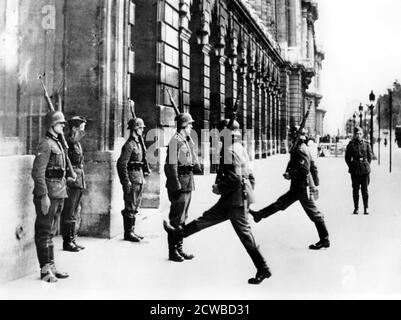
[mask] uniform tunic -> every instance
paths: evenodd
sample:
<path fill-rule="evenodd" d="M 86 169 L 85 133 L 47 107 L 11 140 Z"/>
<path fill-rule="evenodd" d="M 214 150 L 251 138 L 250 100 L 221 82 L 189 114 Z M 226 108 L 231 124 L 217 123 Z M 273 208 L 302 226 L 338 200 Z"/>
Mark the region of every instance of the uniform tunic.
<path fill-rule="evenodd" d="M 188 211 L 191 200 L 192 192 L 195 188 L 194 179 L 194 173 L 198 174 L 202 172 L 200 168 L 198 160 L 194 150 L 194 146 L 192 140 L 187 141 L 178 131 L 170 140 L 167 151 L 166 163 L 164 169 L 166 176 L 166 187 L 168 192 L 168 196 L 171 203 L 169 217 L 171 225 L 175 227 L 184 224 L 188 216 Z"/>
<path fill-rule="evenodd" d="M 125 207 L 121 214 L 130 218 L 134 218 L 138 211 L 142 199 L 142 195 L 144 179 L 143 169 L 144 163 L 144 151 L 137 136 L 130 136 L 122 148 L 120 157 L 117 162 L 117 170 L 124 194 Z"/>
<path fill-rule="evenodd" d="M 370 171 L 371 173 L 370 165 L 372 158 L 372 152 L 370 144 L 366 141 L 362 140 L 354 139 L 349 142 L 349 143 L 346 149 L 345 160 L 348 166 L 351 176 L 353 192 L 354 207 L 358 209 L 359 203 L 359 189 L 361 189 L 364 205 L 365 208 L 368 208 L 368 201 L 369 197 L 368 192 L 368 187 L 370 180 Z"/>
<path fill-rule="evenodd" d="M 65 198 L 67 197 L 65 173 L 66 169 L 66 159 L 64 151 L 59 139 L 48 132 L 45 137 L 40 143 L 38 149 L 33 165 L 32 172 L 32 177 L 34 181 L 34 188 L 33 192 L 36 215 L 35 228 L 35 240 L 40 268 L 47 264 L 51 264 L 54 260 L 53 253 L 53 238 L 57 231 L 58 223 L 58 219 L 63 208 Z M 50 199 L 50 207 L 48 212 L 43 212 L 41 206 L 41 198 L 47 195 Z"/>

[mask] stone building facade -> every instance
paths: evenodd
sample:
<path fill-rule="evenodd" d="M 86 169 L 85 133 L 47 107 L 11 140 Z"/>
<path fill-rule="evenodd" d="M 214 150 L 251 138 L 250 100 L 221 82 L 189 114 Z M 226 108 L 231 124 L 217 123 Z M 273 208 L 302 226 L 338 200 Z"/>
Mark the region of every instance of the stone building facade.
<path fill-rule="evenodd" d="M 145 120 L 147 127 L 147 143 L 155 161 L 151 164 L 153 172 L 148 180 L 143 203 L 145 207 L 159 207 L 163 204 L 164 184 L 163 164 L 167 142 L 175 130 L 174 115 L 168 91 L 182 109 L 191 113 L 196 121 L 195 130 L 199 139 L 199 152 L 206 175 L 213 171 L 212 146 L 208 138 L 201 139 L 204 131 L 215 128 L 219 120 L 230 114 L 237 97 L 239 105 L 239 121 L 244 131 L 243 139 L 253 159 L 261 159 L 287 152 L 286 138 L 288 127 L 299 123 L 308 105 L 313 103 L 307 127 L 312 134 L 320 133 L 323 119 L 320 109 L 319 76 L 324 55 L 316 46 L 314 24 L 318 16 L 317 3 L 305 0 L 34 0 L 2 0 L 0 6 L 0 165 L 2 171 L 0 211 L 0 283 L 24 275 L 37 267 L 33 236 L 34 210 L 32 200 L 33 183 L 30 174 L 36 145 L 43 134 L 42 120 L 47 111 L 38 75 L 44 73 L 49 92 L 61 91 L 63 110 L 67 117 L 81 115 L 88 118 L 87 135 L 84 140 L 88 189 L 85 197 L 81 235 L 110 238 L 121 232 L 122 191 L 116 174 L 115 163 L 127 133 L 125 126 L 130 116 L 128 99 L 135 101 L 137 115 Z"/>

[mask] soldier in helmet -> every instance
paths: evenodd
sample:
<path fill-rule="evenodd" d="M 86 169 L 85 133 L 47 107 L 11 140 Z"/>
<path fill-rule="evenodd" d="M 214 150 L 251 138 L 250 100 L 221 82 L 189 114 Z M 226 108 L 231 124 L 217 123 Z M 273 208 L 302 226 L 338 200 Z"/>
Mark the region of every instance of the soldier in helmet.
<path fill-rule="evenodd" d="M 368 209 L 368 187 L 370 179 L 370 165 L 372 158 L 372 151 L 369 142 L 363 140 L 363 130 L 359 127 L 354 127 L 354 138 L 349 143 L 346 149 L 345 160 L 348 166 L 351 176 L 353 192 L 354 210 L 353 214 L 358 214 L 359 206 L 359 189 L 361 189 L 364 207 L 364 213 L 365 215 L 369 214 Z"/>
<path fill-rule="evenodd" d="M 83 191 L 86 187 L 83 167 L 84 163 L 84 159 L 82 147 L 80 141 L 85 135 L 85 128 L 87 121 L 84 117 L 76 116 L 69 120 L 70 132 L 66 139 L 68 144 L 68 155 L 72 165 L 72 167 L 76 175 L 76 179 L 74 180 L 70 178 L 67 179 L 67 189 L 68 197 L 65 201 L 63 210 L 61 216 L 61 232 L 63 236 L 63 250 L 73 252 L 77 252 L 84 249 L 84 247 L 76 243 L 76 236 L 79 229 L 79 225 L 81 221 L 81 199 Z"/>
<path fill-rule="evenodd" d="M 225 221 L 230 220 L 237 235 L 247 251 L 253 262 L 257 270 L 256 276 L 247 281 L 251 284 L 259 284 L 265 279 L 271 276 L 270 271 L 254 239 L 248 220 L 248 205 L 253 202 L 253 191 L 255 180 L 250 167 L 249 157 L 241 142 L 241 135 L 239 123 L 234 120 L 231 125 L 229 120 L 223 120 L 218 128 L 222 130 L 221 136 L 224 138 L 221 154 L 221 161 L 219 171 L 212 192 L 221 196 L 217 203 L 200 217 L 186 225 L 175 227 L 164 220 L 164 227 L 170 237 L 181 239 L 192 235 L 202 230 Z"/>
<path fill-rule="evenodd" d="M 66 122 L 63 114 L 59 111 L 52 111 L 45 115 L 44 123 L 46 127 L 46 134 L 39 144 L 32 170 L 32 177 L 34 181 L 34 188 L 33 192 L 36 215 L 35 228 L 35 243 L 39 262 L 41 270 L 40 275 L 42 280 L 48 282 L 57 282 L 57 278 L 67 278 L 68 274 L 58 271 L 55 266 L 54 255 L 53 237 L 57 231 L 58 223 L 58 219 L 63 208 L 65 198 L 67 198 L 66 183 L 66 156 L 62 142 L 63 129 Z"/>
<path fill-rule="evenodd" d="M 144 180 L 144 176 L 150 174 L 145 170 L 144 172 L 146 155 L 140 140 L 142 136 L 145 126 L 144 121 L 140 118 L 134 118 L 129 120 L 128 124 L 128 128 L 130 131 L 130 136 L 122 148 L 120 157 L 117 162 L 117 169 L 120 181 L 123 189 L 125 206 L 122 212 L 124 229 L 124 240 L 132 242 L 140 242 L 143 238 L 143 237 L 135 233 L 135 227 L 136 217 L 142 198 Z"/>
<path fill-rule="evenodd" d="M 324 248 L 328 248 L 330 245 L 328 232 L 325 223 L 323 214 L 317 208 L 313 199 L 308 192 L 311 186 L 309 180 L 309 175 L 312 175 L 314 187 L 319 185 L 318 172 L 306 143 L 306 132 L 303 128 L 300 133 L 298 127 L 292 127 L 289 134 L 290 142 L 293 151 L 286 171 L 283 175 L 286 180 L 291 180 L 290 190 L 282 196 L 274 203 L 259 211 L 250 210 L 250 213 L 253 215 L 255 222 L 259 222 L 263 219 L 272 215 L 279 211 L 285 210 L 296 201 L 300 201 L 301 205 L 312 222 L 314 222 L 317 229 L 320 240 L 315 244 L 310 245 L 309 248 L 313 250 L 318 250 Z M 296 146 L 292 144 L 297 142 L 297 135 L 300 135 Z"/>
<path fill-rule="evenodd" d="M 168 197 L 171 203 L 169 217 L 171 225 L 175 227 L 183 226 L 188 216 L 188 211 L 191 200 L 192 192 L 195 188 L 194 181 L 194 173 L 198 174 L 202 172 L 198 162 L 197 156 L 194 150 L 194 144 L 190 136 L 192 128 L 192 124 L 194 121 L 189 113 L 182 113 L 176 116 L 177 127 L 177 131 L 171 139 L 168 146 L 166 162 L 164 169 L 167 178 L 166 182 L 166 186 L 168 193 Z M 169 261 L 181 262 L 185 260 L 190 260 L 194 258 L 193 254 L 188 254 L 183 251 L 183 240 L 176 241 L 169 234 L 168 237 Z"/>

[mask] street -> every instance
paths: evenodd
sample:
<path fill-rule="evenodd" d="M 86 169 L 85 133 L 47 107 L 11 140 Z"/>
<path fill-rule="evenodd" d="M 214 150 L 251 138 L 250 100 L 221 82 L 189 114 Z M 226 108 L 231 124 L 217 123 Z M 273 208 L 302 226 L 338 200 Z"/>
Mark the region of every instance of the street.
<path fill-rule="evenodd" d="M 196 255 L 194 260 L 177 263 L 168 261 L 166 234 L 161 224 L 168 214 L 166 205 L 159 210 L 143 210 L 138 220 L 137 232 L 145 236 L 143 243 L 136 244 L 123 241 L 121 235 L 111 240 L 87 238 L 78 239 L 87 248 L 78 254 L 61 251 L 62 240 L 58 237 L 56 241 L 56 262 L 59 269 L 70 273 L 70 278 L 51 285 L 39 280 L 39 272 L 0 286 L 0 299 L 133 299 L 137 300 L 194 299 L 264 299 L 401 299 L 401 209 L 400 205 L 401 169 L 401 149 L 393 145 L 393 173 L 388 172 L 388 148 L 382 146 L 380 167 L 377 160 L 372 163 L 370 194 L 370 215 L 351 215 L 353 210 L 351 180 L 343 157 L 331 157 L 319 158 L 317 162 L 321 183 L 318 207 L 325 215 L 330 236 L 331 246 L 328 250 L 310 251 L 307 246 L 318 241 L 318 236 L 314 226 L 298 203 L 257 224 L 251 222 L 256 240 L 259 244 L 273 275 L 258 286 L 248 285 L 247 280 L 256 272 L 250 259 L 228 221 L 194 235 L 184 241 L 184 249 Z M 289 188 L 289 183 L 281 177 L 289 155 L 279 155 L 255 162 L 257 206 L 262 207 L 274 201 Z M 198 216 L 217 201 L 217 197 L 210 192 L 214 176 L 197 178 L 197 189 L 194 193 L 189 221 Z"/>

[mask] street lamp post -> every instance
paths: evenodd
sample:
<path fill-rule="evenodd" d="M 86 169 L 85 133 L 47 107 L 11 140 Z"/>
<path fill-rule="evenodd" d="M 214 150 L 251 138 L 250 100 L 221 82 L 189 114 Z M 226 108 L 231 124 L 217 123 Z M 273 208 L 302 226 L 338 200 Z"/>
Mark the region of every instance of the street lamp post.
<path fill-rule="evenodd" d="M 363 130 L 363 119 L 362 121 L 363 115 L 363 107 L 362 103 L 360 103 L 359 108 L 360 125 L 360 126 Z"/>
<path fill-rule="evenodd" d="M 369 100 L 371 104 L 369 105 L 369 109 L 371 114 L 370 123 L 370 141 L 372 152 L 373 150 L 373 116 L 374 104 L 373 104 L 375 100 L 375 96 L 372 89 L 372 91 L 369 95 Z"/>

